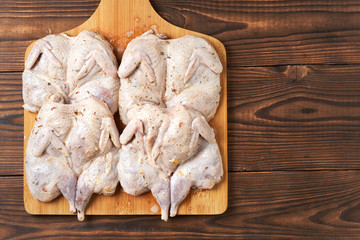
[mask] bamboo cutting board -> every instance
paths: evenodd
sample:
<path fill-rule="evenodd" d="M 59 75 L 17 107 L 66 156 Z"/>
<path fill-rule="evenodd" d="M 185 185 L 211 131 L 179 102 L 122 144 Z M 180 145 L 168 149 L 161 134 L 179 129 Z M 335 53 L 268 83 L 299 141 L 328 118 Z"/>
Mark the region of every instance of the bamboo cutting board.
<path fill-rule="evenodd" d="M 119 62 L 122 54 L 128 42 L 150 29 L 166 34 L 170 38 L 177 38 L 189 34 L 200 36 L 206 39 L 213 45 L 217 52 L 223 65 L 224 69 L 221 75 L 221 100 L 215 117 L 210 123 L 216 130 L 216 138 L 221 152 L 224 168 L 224 176 L 221 182 L 212 189 L 203 191 L 193 190 L 180 206 L 178 213 L 179 215 L 212 214 L 221 214 L 227 209 L 228 193 L 227 152 L 227 88 L 226 53 L 223 44 L 215 38 L 202 34 L 177 27 L 167 22 L 156 13 L 148 0 L 102 0 L 94 14 L 83 24 L 73 29 L 66 32 L 69 36 L 75 36 L 80 32 L 84 30 L 91 30 L 99 32 L 105 36 L 114 46 L 114 50 Z M 113 215 L 160 214 L 160 209 L 150 192 L 136 197 L 131 196 L 118 189 L 113 196 L 106 196 L 94 194 L 91 199 L 86 210 L 86 215 Z M 48 203 L 44 203 L 34 199 L 29 191 L 24 173 L 24 202 L 26 211 L 31 214 L 46 214 L 71 215 L 68 202 L 62 196 Z M 26 149 L 26 144 L 34 124 L 36 115 L 24 110 L 24 149 Z M 34 43 L 27 48 L 26 57 L 30 51 Z"/>

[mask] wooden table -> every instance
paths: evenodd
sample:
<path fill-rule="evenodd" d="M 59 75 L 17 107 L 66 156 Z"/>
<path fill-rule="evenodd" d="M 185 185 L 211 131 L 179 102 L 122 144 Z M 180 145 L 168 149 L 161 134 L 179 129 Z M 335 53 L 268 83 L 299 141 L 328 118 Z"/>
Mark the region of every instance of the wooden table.
<path fill-rule="evenodd" d="M 99 1 L 67 1 L 63 0 L 38 1 L 0 1 L 0 205 L 0 239 L 44 238 L 65 236 L 69 239 L 98 237 L 104 238 L 167 238 L 272 239 L 295 238 L 322 239 L 360 239 L 360 1 L 335 0 L 331 1 L 215 1 L 199 0 L 169 1 L 151 0 L 154 7 L 167 21 L 179 26 L 214 36 L 223 42 L 226 47 L 228 56 L 229 164 L 229 208 L 224 214 L 215 216 L 178 216 L 166 223 L 160 220 L 160 216 L 88 216 L 85 222 L 78 222 L 75 216 L 31 216 L 25 212 L 23 204 L 23 121 L 21 76 L 25 49 L 34 40 L 51 33 L 57 33 L 73 28 L 86 20 L 96 8 Z"/>

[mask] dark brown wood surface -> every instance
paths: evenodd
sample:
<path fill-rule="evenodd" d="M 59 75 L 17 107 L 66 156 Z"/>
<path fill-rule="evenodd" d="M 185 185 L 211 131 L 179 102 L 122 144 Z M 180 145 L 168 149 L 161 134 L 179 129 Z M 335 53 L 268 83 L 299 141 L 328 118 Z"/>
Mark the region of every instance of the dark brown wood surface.
<path fill-rule="evenodd" d="M 88 239 L 93 237 L 130 239 L 134 238 L 201 239 L 360 239 L 360 1 L 341 0 L 323 1 L 264 1 L 150 0 L 158 14 L 173 24 L 214 36 L 223 42 L 227 50 L 228 61 L 229 159 L 229 208 L 224 214 L 215 216 L 178 216 L 166 223 L 157 216 L 89 216 L 85 222 L 78 222 L 75 216 L 31 216 L 24 211 L 22 182 L 23 166 L 23 117 L 21 87 L 21 76 L 25 49 L 32 41 L 51 33 L 61 32 L 76 27 L 87 19 L 97 7 L 99 1 L 31 0 L 13 1 L 0 1 L 0 239 L 32 239 L 49 238 Z"/>

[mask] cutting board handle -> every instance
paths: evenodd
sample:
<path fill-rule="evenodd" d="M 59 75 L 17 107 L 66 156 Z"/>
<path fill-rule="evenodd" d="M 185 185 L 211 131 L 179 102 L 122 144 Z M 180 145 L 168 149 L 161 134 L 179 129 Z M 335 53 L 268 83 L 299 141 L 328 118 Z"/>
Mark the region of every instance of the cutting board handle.
<path fill-rule="evenodd" d="M 123 23 L 129 23 L 135 28 L 139 23 L 143 23 L 143 27 L 145 27 L 152 23 L 155 25 L 178 28 L 178 27 L 168 22 L 159 15 L 152 6 L 149 0 L 101 0 L 97 8 L 90 18 L 83 23 L 79 26 L 65 32 L 70 34 L 84 30 L 87 27 L 91 25 L 93 26 L 95 25 L 100 26 L 99 29 L 110 28 L 114 24 L 120 28 Z"/>

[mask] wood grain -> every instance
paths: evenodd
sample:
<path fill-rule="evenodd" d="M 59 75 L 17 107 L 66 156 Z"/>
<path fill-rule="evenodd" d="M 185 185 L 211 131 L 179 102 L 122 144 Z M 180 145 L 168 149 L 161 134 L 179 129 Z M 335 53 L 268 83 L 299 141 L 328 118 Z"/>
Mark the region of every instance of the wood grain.
<path fill-rule="evenodd" d="M 229 169 L 237 171 L 297 170 L 346 169 L 360 169 L 360 150 L 359 146 L 360 134 L 360 67 L 356 65 L 318 65 L 308 66 L 297 65 L 293 66 L 263 67 L 241 67 L 229 69 L 229 153 L 231 159 L 238 159 L 238 161 L 230 161 Z"/>
<path fill-rule="evenodd" d="M 21 106 L 23 105 L 22 96 L 22 90 L 21 73 L 2 73 L 0 76 L 0 153 L 0 175 L 22 174 L 22 169 L 23 149 L 22 145 L 23 141 L 23 110 Z"/>
<path fill-rule="evenodd" d="M 161 222 L 158 216 L 89 216 L 86 222 L 79 223 L 74 216 L 32 216 L 25 212 L 23 202 L 22 160 L 23 146 L 21 95 L 21 79 L 24 51 L 31 42 L 52 32 L 63 32 L 84 22 L 95 10 L 99 1 L 36 0 L 0 1 L 0 68 L 1 90 L 7 88 L 6 93 L 0 91 L 0 152 L 0 239 L 58 238 L 85 239 L 99 237 L 106 239 L 114 238 L 133 239 L 198 239 L 360 239 L 359 166 L 359 136 L 358 111 L 360 46 L 360 2 L 351 0 L 313 1 L 255 1 L 225 0 L 220 1 L 192 0 L 150 0 L 156 11 L 165 19 L 175 25 L 214 36 L 226 45 L 228 65 L 229 147 L 229 209 L 221 216 L 178 216 L 167 223 Z M 303 77 L 304 69 L 310 69 L 309 73 Z M 282 118 L 273 117 L 275 112 Z"/>
<path fill-rule="evenodd" d="M 0 31 L 1 38 L 5 40 L 26 40 L 37 39 L 42 37 L 50 32 L 53 32 L 53 28 L 60 28 L 67 30 L 75 27 L 79 25 L 89 18 L 97 7 L 100 1 L 74 1 L 70 0 L 54 1 L 49 2 L 45 0 L 39 1 L 24 0 L 20 1 L 12 1 L 6 0 L 0 2 L 0 24 L 2 27 Z"/>
<path fill-rule="evenodd" d="M 360 207 L 359 191 L 360 180 L 358 171 L 311 171 L 309 172 L 272 172 L 250 173 L 230 173 L 229 178 L 230 187 L 229 196 L 229 207 L 225 214 L 217 216 L 179 216 L 172 218 L 166 223 L 156 216 L 89 216 L 85 222 L 78 222 L 74 216 L 34 216 L 26 214 L 22 202 L 22 177 L 5 177 L 0 183 L 0 192 L 7 192 L 6 196 L 2 194 L 0 198 L 1 207 L 0 212 L 1 239 L 14 238 L 42 238 L 49 237 L 56 238 L 65 234 L 70 239 L 85 239 L 94 236 L 105 238 L 121 238 L 128 239 L 145 237 L 149 239 L 158 239 L 163 238 L 174 239 L 270 239 L 357 239 L 360 233 Z"/>
<path fill-rule="evenodd" d="M 349 0 L 344 1 L 340 0 L 324 1 L 318 0 L 309 2 L 298 0 L 289 2 L 277 1 L 234 1 L 226 0 L 218 1 L 195 0 L 172 1 L 150 0 L 156 10 L 168 21 L 178 26 L 213 36 L 223 42 L 228 52 L 229 67 L 238 66 L 257 66 L 327 64 L 360 64 L 360 16 L 359 12 L 360 2 Z M 96 8 L 98 1 L 88 1 L 74 2 L 62 0 L 58 1 L 34 1 L 27 0 L 19 2 L 7 1 L 1 1 L 0 23 L 5 29 L 0 31 L 4 36 L 0 35 L 0 71 L 23 71 L 23 63 L 14 59 L 22 59 L 24 50 L 29 45 L 29 41 L 41 38 L 51 32 L 61 32 L 73 28 L 86 20 Z M 10 49 L 6 47 L 13 43 L 18 47 Z"/>
<path fill-rule="evenodd" d="M 244 66 L 256 66 L 298 64 L 340 64 L 359 63 L 360 49 L 359 35 L 360 23 L 360 2 L 349 0 L 323 1 L 319 0 L 311 1 L 296 0 L 287 2 L 283 1 L 194 1 L 190 0 L 178 1 L 173 0 L 164 2 L 154 2 L 154 7 L 161 14 L 170 22 L 180 22 L 186 28 L 214 36 L 224 43 L 229 53 L 228 58 L 229 63 Z M 208 29 L 209 22 L 212 26 Z"/>
<path fill-rule="evenodd" d="M 23 71 L 24 65 L 23 61 L 24 57 L 24 52 L 31 42 L 35 40 L 43 37 L 51 33 L 59 33 L 73 28 L 79 25 L 89 18 L 97 7 L 100 1 L 73 1 L 69 0 L 53 1 L 33 1 L 29 0 L 19 1 L 6 1 L 0 1 L 0 71 Z"/>
<path fill-rule="evenodd" d="M 84 30 L 92 30 L 102 33 L 113 45 L 115 54 L 119 59 L 127 45 L 132 39 L 142 34 L 150 29 L 166 34 L 169 38 L 177 38 L 190 34 L 203 37 L 210 42 L 218 54 L 223 66 L 223 71 L 220 76 L 221 89 L 220 96 L 220 100 L 217 112 L 210 123 L 216 130 L 216 137 L 222 158 L 223 163 L 224 173 L 222 180 L 212 190 L 196 191 L 192 191 L 186 199 L 181 204 L 178 211 L 178 215 L 189 214 L 187 215 L 202 214 L 221 214 L 226 210 L 227 206 L 228 181 L 227 172 L 227 87 L 226 53 L 224 46 L 218 40 L 213 37 L 194 32 L 174 26 L 162 19 L 153 9 L 148 0 L 106 0 L 101 2 L 99 6 L 94 13 L 86 22 L 79 26 L 66 32 L 69 36 L 75 36 Z M 87 215 L 113 215 L 136 214 L 160 214 L 160 206 L 158 211 L 154 213 L 151 210 L 154 205 L 158 206 L 154 198 L 150 193 L 137 197 L 130 196 L 124 192 L 119 192 L 110 197 L 101 195 L 93 196 L 91 201 L 87 206 L 85 213 Z M 33 198 L 27 186 L 27 181 L 24 179 L 24 202 L 26 211 L 31 214 L 70 214 L 68 202 L 62 197 L 55 201 L 48 203 L 41 202 Z M 24 150 L 28 140 L 34 124 L 36 115 L 26 111 L 24 113 Z M 33 46 L 31 44 L 26 52 L 26 57 Z"/>

